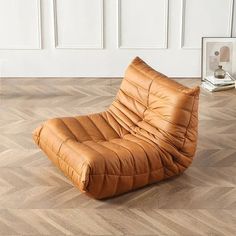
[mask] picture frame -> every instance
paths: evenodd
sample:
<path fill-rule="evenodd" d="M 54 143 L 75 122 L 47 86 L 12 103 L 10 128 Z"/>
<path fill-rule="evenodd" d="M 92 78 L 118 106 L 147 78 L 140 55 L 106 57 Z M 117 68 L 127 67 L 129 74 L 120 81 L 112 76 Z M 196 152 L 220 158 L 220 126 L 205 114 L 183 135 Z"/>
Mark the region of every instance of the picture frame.
<path fill-rule="evenodd" d="M 235 79 L 236 75 L 236 37 L 202 37 L 201 66 L 201 78 L 203 81 L 206 76 L 212 76 L 214 75 L 214 71 L 218 68 L 219 65 L 222 65 L 224 70 L 234 77 Z"/>

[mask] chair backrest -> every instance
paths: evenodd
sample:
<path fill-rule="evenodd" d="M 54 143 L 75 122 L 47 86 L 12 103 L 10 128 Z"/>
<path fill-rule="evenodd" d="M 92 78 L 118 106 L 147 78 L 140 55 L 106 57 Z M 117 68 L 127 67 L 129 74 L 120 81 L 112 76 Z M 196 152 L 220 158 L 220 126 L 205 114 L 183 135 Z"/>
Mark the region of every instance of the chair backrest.
<path fill-rule="evenodd" d="M 190 157 L 194 155 L 196 148 L 198 125 L 198 111 L 199 87 L 197 87 L 190 89 L 170 79 L 166 76 L 154 70 L 138 57 L 136 57 L 129 66 L 126 72 L 119 91 L 115 100 L 110 107 L 109 110 L 118 122 L 131 133 L 139 137 L 152 142 L 156 144 L 160 147 L 173 153 L 177 150 Z"/>

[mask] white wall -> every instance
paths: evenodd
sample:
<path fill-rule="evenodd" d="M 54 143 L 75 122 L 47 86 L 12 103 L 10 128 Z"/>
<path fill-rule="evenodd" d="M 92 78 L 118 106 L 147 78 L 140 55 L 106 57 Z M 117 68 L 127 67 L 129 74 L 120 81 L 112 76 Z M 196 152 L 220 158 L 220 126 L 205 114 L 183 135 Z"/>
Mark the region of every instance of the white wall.
<path fill-rule="evenodd" d="M 97 0 L 51 0 L 0 0 L 0 62 L 2 66 L 1 74 L 6 77 L 27 76 L 32 77 L 65 76 L 122 76 L 125 68 L 132 58 L 137 55 L 141 57 L 157 69 L 170 76 L 200 76 L 201 36 L 231 36 L 231 30 L 235 31 L 232 20 L 233 6 L 233 0 Z"/>

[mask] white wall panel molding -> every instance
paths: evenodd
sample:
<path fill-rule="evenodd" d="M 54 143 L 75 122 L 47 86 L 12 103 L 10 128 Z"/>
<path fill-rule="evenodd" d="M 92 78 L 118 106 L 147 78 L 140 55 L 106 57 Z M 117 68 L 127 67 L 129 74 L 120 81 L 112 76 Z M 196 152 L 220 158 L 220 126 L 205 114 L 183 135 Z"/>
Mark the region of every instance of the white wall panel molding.
<path fill-rule="evenodd" d="M 201 77 L 201 36 L 231 36 L 231 30 L 234 31 L 232 35 L 236 37 L 236 4 L 232 7 L 234 0 L 0 0 L 0 62 L 1 66 L 0 71 L 1 76 L 8 77 L 110 77 L 123 76 L 124 70 L 128 64 L 135 56 L 139 56 L 159 71 L 169 76 L 176 77 Z M 28 49 L 40 49 L 42 46 L 43 50 L 25 50 Z M 104 51 L 103 46 L 103 30 L 104 32 Z M 232 12 L 234 8 L 233 18 Z"/>
<path fill-rule="evenodd" d="M 168 34 L 169 12 L 169 0 L 117 0 L 117 40 L 118 48 L 125 49 L 166 49 L 168 46 Z"/>
<path fill-rule="evenodd" d="M 41 49 L 41 0 L 0 0 L 0 50 L 34 50 Z"/>
<path fill-rule="evenodd" d="M 104 8 L 104 4 L 103 0 L 53 0 L 54 22 L 54 34 L 55 48 L 60 49 L 103 49 L 103 34 L 104 14 L 103 16 Z"/>
<path fill-rule="evenodd" d="M 234 0 L 233 1 L 233 13 L 232 20 L 233 24 L 232 25 L 232 37 L 235 37 L 236 35 L 236 1 Z"/>
<path fill-rule="evenodd" d="M 230 37 L 232 33 L 233 21 L 233 12 L 234 0 L 181 0 L 182 5 L 181 22 L 181 33 L 180 37 L 181 45 L 180 45 L 182 49 L 201 49 L 201 37 Z"/>

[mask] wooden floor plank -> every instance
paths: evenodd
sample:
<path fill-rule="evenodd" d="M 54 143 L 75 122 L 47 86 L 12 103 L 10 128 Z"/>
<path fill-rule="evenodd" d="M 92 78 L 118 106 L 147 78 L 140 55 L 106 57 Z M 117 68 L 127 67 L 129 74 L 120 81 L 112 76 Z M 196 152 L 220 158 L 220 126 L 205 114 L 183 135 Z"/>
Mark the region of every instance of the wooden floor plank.
<path fill-rule="evenodd" d="M 112 101 L 120 85 L 121 79 L 103 78 L 5 78 L 0 80 L 1 87 L 0 92 L 0 235 L 151 235 L 170 236 L 174 235 L 187 236 L 197 235 L 236 236 L 236 230 L 236 91 L 232 90 L 213 94 L 201 90 L 200 101 L 200 111 L 199 138 L 197 152 L 193 163 L 187 171 L 179 177 L 149 186 L 115 198 L 101 201 L 95 200 L 79 192 L 44 155 L 33 143 L 31 135 L 34 128 L 43 121 L 51 117 L 80 115 L 102 111 L 107 108 Z M 191 86 L 201 83 L 196 79 L 178 79 L 181 83 Z"/>

